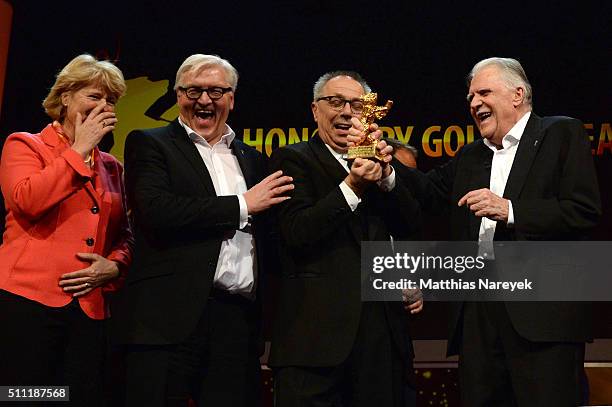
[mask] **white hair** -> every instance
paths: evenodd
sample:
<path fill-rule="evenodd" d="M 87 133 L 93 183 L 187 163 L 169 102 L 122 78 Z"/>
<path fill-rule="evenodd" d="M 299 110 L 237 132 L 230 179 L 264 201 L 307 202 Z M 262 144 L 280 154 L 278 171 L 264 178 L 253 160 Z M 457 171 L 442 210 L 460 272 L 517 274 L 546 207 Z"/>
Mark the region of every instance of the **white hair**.
<path fill-rule="evenodd" d="M 206 68 L 215 67 L 221 67 L 226 73 L 226 78 L 234 91 L 236 90 L 238 81 L 238 72 L 230 63 L 230 62 L 216 55 L 196 54 L 190 56 L 182 63 L 177 72 L 175 81 L 174 90 L 177 90 L 178 87 L 182 85 L 181 81 L 184 74 L 188 72 L 201 70 Z"/>
<path fill-rule="evenodd" d="M 523 68 L 518 60 L 510 58 L 493 57 L 482 60 L 476 64 L 474 66 L 468 75 L 467 80 L 468 88 L 470 85 L 472 80 L 476 73 L 484 68 L 492 65 L 498 67 L 501 71 L 503 80 L 511 88 L 516 88 L 520 87 L 524 89 L 525 93 L 524 98 L 525 103 L 531 106 L 533 105 L 532 98 L 532 88 L 530 83 Z"/>

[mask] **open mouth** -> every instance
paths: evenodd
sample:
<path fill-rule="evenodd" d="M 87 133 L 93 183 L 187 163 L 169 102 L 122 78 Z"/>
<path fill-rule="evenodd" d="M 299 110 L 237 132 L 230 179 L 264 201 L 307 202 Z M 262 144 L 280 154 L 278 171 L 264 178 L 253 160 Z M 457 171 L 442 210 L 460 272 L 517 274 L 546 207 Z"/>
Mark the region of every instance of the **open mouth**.
<path fill-rule="evenodd" d="M 198 110 L 195 112 L 195 116 L 203 120 L 213 119 L 212 118 L 214 117 L 214 112 L 211 110 Z"/>
<path fill-rule="evenodd" d="M 478 114 L 477 112 L 477 117 L 480 122 L 482 122 L 489 118 L 492 115 L 491 112 L 479 112 Z"/>
<path fill-rule="evenodd" d="M 334 128 L 338 130 L 348 131 L 351 127 L 351 126 L 352 125 L 348 124 L 339 123 L 334 125 Z"/>

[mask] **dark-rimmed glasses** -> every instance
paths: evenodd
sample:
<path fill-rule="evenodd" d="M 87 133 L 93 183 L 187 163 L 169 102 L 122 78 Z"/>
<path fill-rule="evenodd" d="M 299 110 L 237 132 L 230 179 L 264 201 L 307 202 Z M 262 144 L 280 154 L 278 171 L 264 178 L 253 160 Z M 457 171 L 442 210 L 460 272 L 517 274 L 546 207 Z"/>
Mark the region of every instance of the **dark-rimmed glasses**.
<path fill-rule="evenodd" d="M 198 100 L 205 91 L 211 100 L 217 100 L 223 97 L 224 94 L 232 91 L 233 89 L 230 87 L 223 88 L 221 87 L 199 88 L 200 87 L 189 87 L 187 88 L 178 86 L 180 87 L 177 88 L 184 92 L 187 98 L 191 100 Z"/>
<path fill-rule="evenodd" d="M 361 114 L 364 109 L 364 102 L 360 99 L 356 99 L 348 100 L 343 98 L 339 96 L 324 96 L 316 99 L 317 102 L 323 100 L 324 100 L 329 104 L 331 108 L 337 111 L 341 111 L 347 103 L 350 105 L 351 111 L 355 114 Z"/>

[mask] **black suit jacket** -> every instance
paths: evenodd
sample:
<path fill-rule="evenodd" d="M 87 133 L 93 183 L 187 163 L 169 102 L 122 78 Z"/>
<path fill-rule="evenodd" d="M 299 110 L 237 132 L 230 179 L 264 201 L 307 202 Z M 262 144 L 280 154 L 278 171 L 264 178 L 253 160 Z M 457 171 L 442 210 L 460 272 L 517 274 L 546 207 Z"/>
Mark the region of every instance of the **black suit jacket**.
<path fill-rule="evenodd" d="M 131 132 L 127 139 L 125 151 L 126 187 L 134 225 L 136 243 L 134 259 L 123 290 L 116 302 L 113 313 L 115 338 L 121 343 L 150 344 L 169 344 L 179 342 L 192 332 L 206 304 L 213 281 L 222 241 L 227 233 L 237 229 L 239 224 L 239 204 L 237 196 L 217 196 L 208 171 L 194 144 L 177 120 L 165 127 Z M 260 153 L 235 138 L 231 145 L 249 189 L 264 176 L 265 166 Z M 256 216 L 252 223 L 256 239 L 259 275 L 263 271 L 265 259 L 263 234 L 266 230 Z"/>
<path fill-rule="evenodd" d="M 272 156 L 272 169 L 282 169 L 285 174 L 293 177 L 295 187 L 291 199 L 278 206 L 278 221 L 280 229 L 282 272 L 277 313 L 274 320 L 270 364 L 274 366 L 327 366 L 338 365 L 348 356 L 356 336 L 361 310 L 360 248 L 362 240 L 388 240 L 391 231 L 397 238 L 407 234 L 418 221 L 419 215 L 418 202 L 412 199 L 399 178 L 393 191 L 384 193 L 375 186 L 370 188 L 355 212 L 351 211 L 338 185 L 348 173 L 332 155 L 318 136 L 308 141 L 277 149 Z M 407 317 L 400 302 L 385 304 L 388 324 L 401 353 L 408 359 L 413 356 L 408 332 Z"/>
<path fill-rule="evenodd" d="M 532 112 L 520 141 L 503 196 L 512 202 L 514 217 L 514 227 L 507 227 L 502 221 L 496 224 L 495 240 L 583 240 L 602 214 L 597 180 L 589 143 L 581 121 L 567 117 L 539 117 Z M 451 236 L 453 240 L 477 240 L 481 221 L 466 206 L 458 207 L 456 202 L 470 190 L 489 187 L 492 152 L 481 139 L 466 146 L 448 163 L 428 173 L 426 179 L 415 174 L 414 184 L 422 181 L 420 195 L 424 206 L 436 210 L 449 209 L 451 216 Z M 585 341 L 591 338 L 591 317 L 588 305 L 583 303 L 533 302 L 506 302 L 507 311 L 516 331 L 525 338 L 532 341 Z M 459 308 L 451 319 L 451 340 L 449 344 L 449 353 L 455 353 L 460 335 L 458 328 L 461 313 Z"/>

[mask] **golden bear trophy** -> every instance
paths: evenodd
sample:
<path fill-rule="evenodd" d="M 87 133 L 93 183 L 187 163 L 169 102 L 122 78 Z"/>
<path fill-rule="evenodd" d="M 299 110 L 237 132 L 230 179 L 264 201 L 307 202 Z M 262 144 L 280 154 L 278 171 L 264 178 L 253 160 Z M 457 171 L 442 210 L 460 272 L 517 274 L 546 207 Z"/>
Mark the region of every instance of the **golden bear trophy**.
<path fill-rule="evenodd" d="M 377 152 L 376 147 L 378 141 L 371 137 L 369 127 L 375 121 L 385 117 L 393 105 L 393 101 L 388 100 L 384 106 L 377 106 L 377 93 L 368 93 L 359 98 L 363 101 L 364 105 L 360 121 L 364 128 L 366 137 L 359 145 L 353 146 L 348 148 L 347 159 L 352 160 L 356 158 L 364 158 L 382 160 L 382 156 Z"/>

